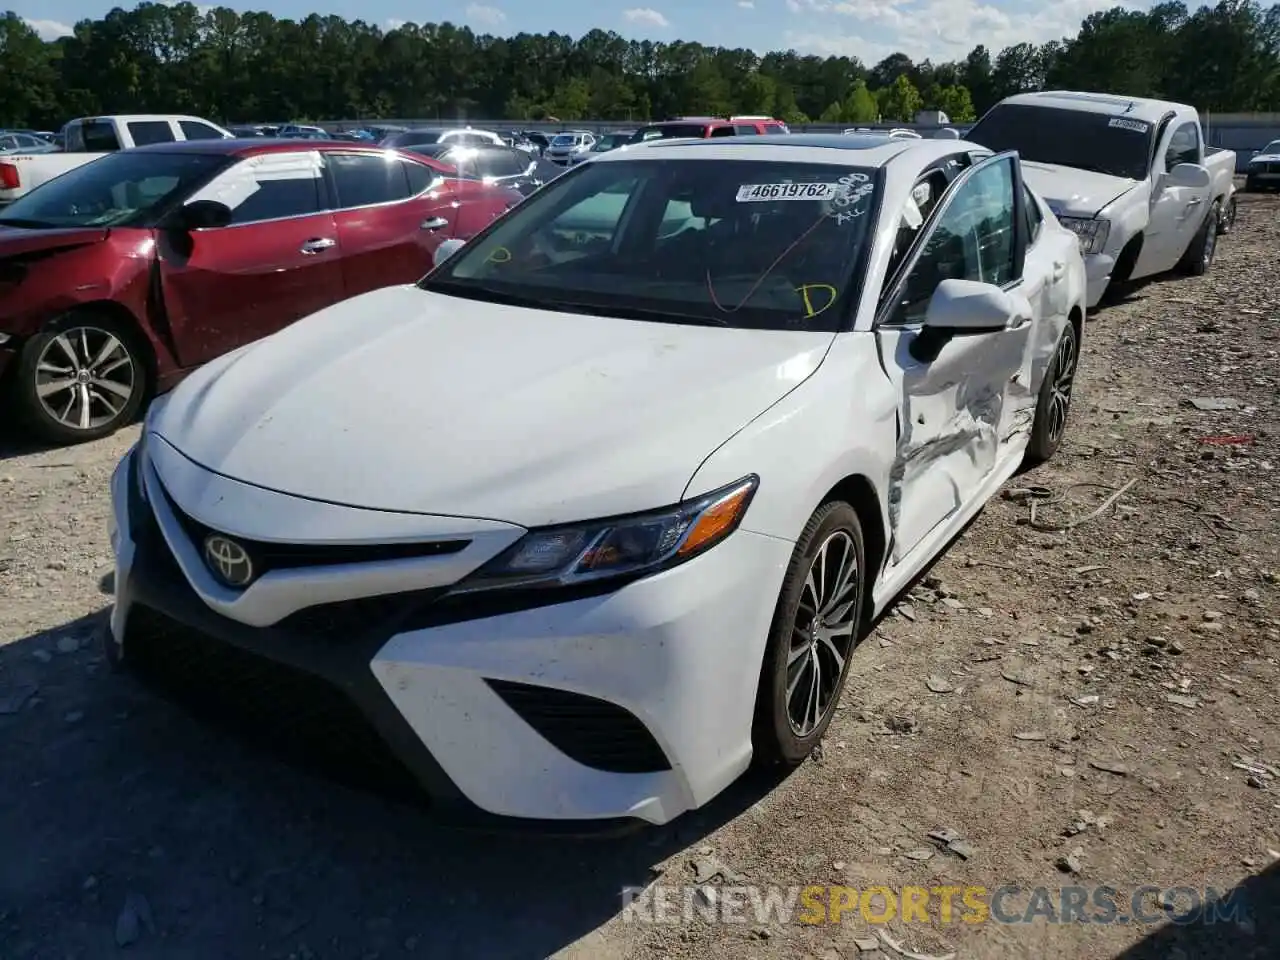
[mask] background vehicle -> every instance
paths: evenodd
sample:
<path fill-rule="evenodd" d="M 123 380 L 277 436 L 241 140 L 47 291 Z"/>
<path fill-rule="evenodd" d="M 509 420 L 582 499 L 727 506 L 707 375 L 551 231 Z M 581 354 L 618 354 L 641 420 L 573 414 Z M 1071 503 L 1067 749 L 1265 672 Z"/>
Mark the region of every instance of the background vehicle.
<path fill-rule="evenodd" d="M 794 766 L 821 741 L 873 618 L 949 543 L 1021 464 L 1051 457 L 1065 432 L 1084 312 L 1085 274 L 1077 241 L 1022 183 L 1018 158 L 957 141 L 798 135 L 734 143 L 660 142 L 607 153 L 545 187 L 450 256 L 420 282 L 353 298 L 203 369 L 152 408 L 142 438 L 112 479 L 116 594 L 106 655 L 176 697 L 215 705 L 221 719 L 252 715 L 258 743 L 309 743 L 364 772 L 364 762 L 434 796 L 433 810 L 612 825 L 618 817 L 661 824 L 713 798 L 755 761 Z M 603 237 L 580 237 L 569 217 L 599 196 L 624 196 Z M 664 237 L 659 228 L 674 201 L 688 203 L 698 225 Z"/>
<path fill-rule="evenodd" d="M 543 154 L 544 159 L 557 164 L 570 165 L 586 156 L 595 144 L 595 135 L 587 131 L 565 131 L 556 134 Z"/>
<path fill-rule="evenodd" d="M 463 145 L 484 145 L 503 146 L 501 138 L 493 132 L 463 127 L 465 128 L 422 128 L 412 129 L 389 135 L 380 142 L 381 146 L 406 149 L 438 143 L 453 143 Z"/>
<path fill-rule="evenodd" d="M 274 136 L 281 138 L 325 140 L 332 139 L 332 135 L 324 128 L 314 125 L 287 124 L 280 127 Z"/>
<path fill-rule="evenodd" d="M 1280 189 L 1280 140 L 1275 140 L 1253 154 L 1248 163 L 1246 174 L 1246 190 L 1257 191 L 1265 189 Z"/>
<path fill-rule="evenodd" d="M 54 143 L 33 134 L 16 131 L 10 131 L 0 130 L 0 154 L 19 153 L 33 154 L 54 152 L 59 149 Z"/>
<path fill-rule="evenodd" d="M 1017 150 L 1023 158 L 1028 182 L 1046 198 L 1064 225 L 1078 233 L 1089 273 L 1089 306 L 1097 306 L 1110 286 L 1175 269 L 1194 275 L 1209 270 L 1223 220 L 1232 210 L 1235 153 L 1206 146 L 1197 111 L 1189 105 L 1147 99 L 1065 91 L 1018 94 L 995 105 L 969 132 L 966 138 L 995 150 Z"/>
<path fill-rule="evenodd" d="M 79 118 L 67 124 L 63 132 L 64 142 L 62 151 L 7 155 L 0 164 L 0 206 L 13 201 L 42 184 L 108 153 L 144 145 L 191 140 L 215 140 L 231 138 L 232 134 L 222 127 L 197 117 L 170 115 L 125 115 Z"/>
<path fill-rule="evenodd" d="M 550 139 L 545 133 L 538 131 L 527 130 L 521 132 L 537 149 L 540 156 L 545 153 L 546 148 L 550 145 Z"/>
<path fill-rule="evenodd" d="M 780 121 L 771 118 L 757 117 L 738 117 L 729 119 L 704 117 L 683 117 L 647 125 L 634 132 L 629 143 L 638 143 L 656 139 L 681 138 L 708 138 L 741 135 L 757 135 L 789 133 L 788 127 Z"/>
<path fill-rule="evenodd" d="M 595 142 L 587 152 L 571 155 L 568 166 L 573 166 L 586 160 L 594 155 L 616 149 L 629 143 L 634 131 L 629 130 L 625 131 L 614 131 L 600 135 Z"/>
<path fill-rule="evenodd" d="M 106 435 L 132 418 L 150 393 L 170 387 L 183 372 L 349 296 L 390 284 L 413 282 L 429 269 L 435 248 L 447 237 L 470 237 L 522 197 L 511 189 L 445 178 L 445 169 L 426 159 L 353 144 L 304 144 L 294 140 L 210 140 L 152 146 L 114 153 L 44 185 L 0 212 L 0 372 L 7 392 L 3 409 L 15 412 L 44 439 L 61 443 Z"/>
<path fill-rule="evenodd" d="M 447 142 L 404 149 L 409 152 L 431 158 L 452 169 L 457 177 L 464 179 L 476 179 L 512 188 L 526 196 L 564 172 L 563 167 L 531 155 L 517 148 L 486 145 L 470 146 Z"/>

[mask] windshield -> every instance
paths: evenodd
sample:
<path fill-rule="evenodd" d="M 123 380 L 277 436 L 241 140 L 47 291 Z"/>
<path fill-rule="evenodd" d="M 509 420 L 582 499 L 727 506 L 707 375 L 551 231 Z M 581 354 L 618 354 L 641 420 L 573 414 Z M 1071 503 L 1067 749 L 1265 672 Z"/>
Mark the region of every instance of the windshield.
<path fill-rule="evenodd" d="M 971 129 L 965 138 L 997 152 L 1016 150 L 1024 161 L 1051 163 L 1137 180 L 1147 178 L 1153 149 L 1153 127 L 1150 123 L 1125 117 L 1087 111 L 1019 104 L 997 105 Z"/>
<path fill-rule="evenodd" d="M 0 221 L 22 221 L 24 226 L 66 227 L 143 225 L 150 222 L 172 203 L 183 199 L 235 158 L 219 154 L 167 153 L 144 150 L 132 150 L 113 153 L 74 169 L 37 187 L 0 211 Z"/>
<path fill-rule="evenodd" d="M 1280 154 L 1280 140 L 1274 140 L 1265 146 L 1259 153 L 1265 155 L 1269 155 Z"/>
<path fill-rule="evenodd" d="M 439 142 L 442 135 L 440 131 L 405 131 L 388 135 L 380 145 L 390 147 L 397 147 L 432 144 Z"/>
<path fill-rule="evenodd" d="M 676 323 L 759 329 L 835 331 L 859 293 L 863 260 L 872 237 L 879 187 L 875 171 L 825 164 L 751 160 L 663 160 L 602 161 L 585 165 L 543 187 L 447 260 L 420 283 L 424 290 L 517 306 Z"/>
<path fill-rule="evenodd" d="M 551 146 L 572 146 L 576 141 L 576 137 L 571 134 L 558 134 L 551 141 Z"/>

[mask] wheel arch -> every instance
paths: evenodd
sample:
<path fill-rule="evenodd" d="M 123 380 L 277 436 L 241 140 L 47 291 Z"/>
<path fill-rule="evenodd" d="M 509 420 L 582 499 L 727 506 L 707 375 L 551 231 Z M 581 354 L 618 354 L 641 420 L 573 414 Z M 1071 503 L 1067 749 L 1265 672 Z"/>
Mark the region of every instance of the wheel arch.
<path fill-rule="evenodd" d="M 864 552 L 864 566 L 867 573 L 866 588 L 864 592 L 864 616 L 869 616 L 873 606 L 873 588 L 880 575 L 888 551 L 888 539 L 880 498 L 873 482 L 863 474 L 855 473 L 843 477 L 827 491 L 815 507 L 815 511 L 828 503 L 840 501 L 848 503 L 855 510 L 862 528 Z"/>

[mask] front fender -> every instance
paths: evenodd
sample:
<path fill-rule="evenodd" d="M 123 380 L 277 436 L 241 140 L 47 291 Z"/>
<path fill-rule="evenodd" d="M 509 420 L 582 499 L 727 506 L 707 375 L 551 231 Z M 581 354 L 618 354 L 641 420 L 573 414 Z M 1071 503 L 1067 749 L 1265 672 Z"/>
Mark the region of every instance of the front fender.
<path fill-rule="evenodd" d="M 742 524 L 746 530 L 795 542 L 814 511 L 833 488 L 850 476 L 863 476 L 877 492 L 877 502 L 882 530 L 887 530 L 888 509 L 885 497 L 896 444 L 899 399 L 880 365 L 874 332 L 848 332 L 837 335 L 819 370 L 709 456 L 695 472 L 685 495 L 709 491 L 753 472 L 761 477 L 760 487 Z"/>

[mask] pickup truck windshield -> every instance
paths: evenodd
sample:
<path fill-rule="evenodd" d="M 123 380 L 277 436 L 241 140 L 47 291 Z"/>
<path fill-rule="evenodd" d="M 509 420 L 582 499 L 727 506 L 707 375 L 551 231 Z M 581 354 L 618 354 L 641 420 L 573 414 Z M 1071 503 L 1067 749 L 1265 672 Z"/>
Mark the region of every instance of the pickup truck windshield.
<path fill-rule="evenodd" d="M 138 226 L 148 224 L 171 202 L 182 199 L 235 158 L 217 154 L 168 153 L 130 150 L 113 153 L 74 169 L 38 187 L 0 211 L 0 225 L 6 221 L 20 221 L 23 226 L 54 228 L 99 226 Z"/>
<path fill-rule="evenodd" d="M 1104 113 L 1020 104 L 994 106 L 964 138 L 997 152 L 1016 150 L 1024 161 L 1051 163 L 1137 180 L 1148 177 L 1153 147 L 1154 126 L 1148 122 Z"/>
<path fill-rule="evenodd" d="M 597 161 L 543 187 L 421 281 L 422 289 L 512 306 L 671 323 L 774 330 L 837 331 L 847 308 L 859 296 L 865 255 L 873 236 L 880 185 L 876 171 L 835 165 L 757 160 L 662 160 Z"/>

